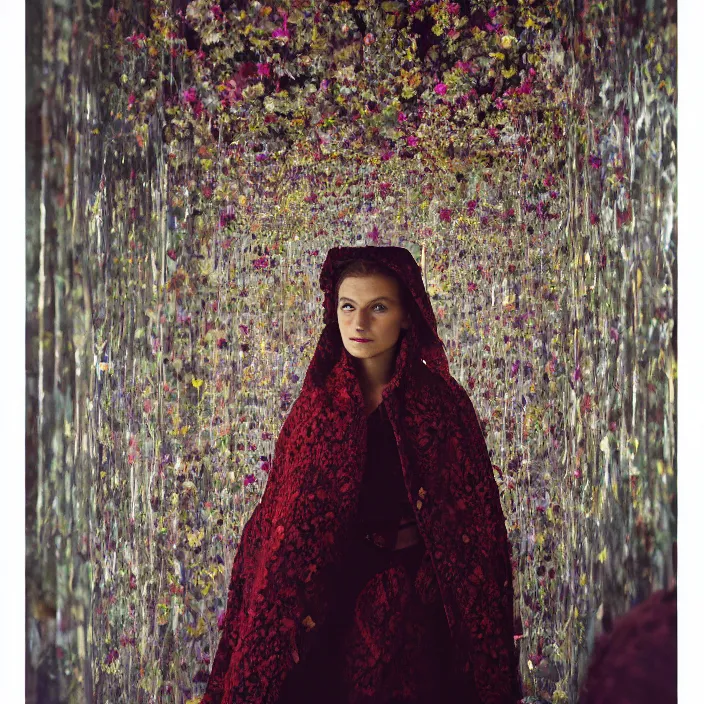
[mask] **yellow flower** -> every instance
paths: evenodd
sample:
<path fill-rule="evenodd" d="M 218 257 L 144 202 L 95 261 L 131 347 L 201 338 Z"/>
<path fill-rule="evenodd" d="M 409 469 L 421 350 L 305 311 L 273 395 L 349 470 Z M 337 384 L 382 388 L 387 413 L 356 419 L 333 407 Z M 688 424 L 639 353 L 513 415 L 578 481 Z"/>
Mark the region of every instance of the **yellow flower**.
<path fill-rule="evenodd" d="M 500 43 L 501 43 L 502 48 L 506 49 L 510 48 L 515 38 L 511 35 L 506 35 L 502 36 Z"/>

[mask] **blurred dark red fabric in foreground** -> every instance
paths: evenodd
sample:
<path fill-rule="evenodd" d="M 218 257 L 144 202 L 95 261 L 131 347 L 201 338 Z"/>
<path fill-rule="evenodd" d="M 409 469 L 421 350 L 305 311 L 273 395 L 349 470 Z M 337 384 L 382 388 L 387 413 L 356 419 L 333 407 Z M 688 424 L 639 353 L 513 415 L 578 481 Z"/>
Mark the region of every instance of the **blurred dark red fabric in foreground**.
<path fill-rule="evenodd" d="M 616 620 L 613 630 L 602 635 L 596 643 L 587 674 L 581 690 L 579 704 L 677 704 L 677 601 L 676 588 L 657 591 L 622 617 Z"/>

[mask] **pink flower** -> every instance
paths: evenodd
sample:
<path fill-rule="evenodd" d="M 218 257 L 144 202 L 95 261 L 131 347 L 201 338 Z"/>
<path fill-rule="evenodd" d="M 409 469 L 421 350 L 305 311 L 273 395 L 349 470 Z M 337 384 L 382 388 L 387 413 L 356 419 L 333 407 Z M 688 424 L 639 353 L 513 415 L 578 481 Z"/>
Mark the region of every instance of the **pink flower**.
<path fill-rule="evenodd" d="M 370 33 L 369 33 L 367 34 L 366 34 L 363 40 L 363 41 L 366 46 L 370 46 L 375 40 L 374 34 Z"/>
<path fill-rule="evenodd" d="M 590 155 L 588 159 L 588 162 L 590 166 L 596 170 L 600 169 L 601 163 L 601 158 L 595 155 Z"/>
<path fill-rule="evenodd" d="M 184 102 L 189 103 L 193 103 L 196 101 L 197 97 L 196 89 L 192 87 L 183 91 L 182 96 Z"/>
<path fill-rule="evenodd" d="M 267 63 L 257 63 L 258 75 L 266 77 L 270 77 L 270 65 Z"/>
<path fill-rule="evenodd" d="M 288 13 L 281 9 L 278 9 L 278 14 L 282 17 L 284 22 L 283 27 L 275 29 L 272 33 L 272 38 L 281 38 L 287 41 L 290 37 L 290 33 L 287 26 Z"/>
<path fill-rule="evenodd" d="M 505 108 L 505 104 L 501 98 L 497 98 L 496 102 L 495 100 L 495 105 L 497 109 L 502 110 Z"/>
<path fill-rule="evenodd" d="M 136 48 L 142 41 L 143 43 L 146 39 L 146 35 L 143 33 L 134 33 L 128 37 L 126 37 L 126 41 L 130 43 Z"/>
<path fill-rule="evenodd" d="M 440 95 L 445 95 L 447 91 L 447 87 L 446 84 L 442 83 L 438 83 L 435 87 L 435 92 Z"/>
<path fill-rule="evenodd" d="M 419 142 L 418 138 L 413 135 L 409 135 L 406 139 L 408 145 L 412 147 L 413 147 L 417 146 Z"/>
<path fill-rule="evenodd" d="M 216 5 L 211 6 L 210 10 L 213 14 L 215 19 L 219 21 L 223 21 L 223 13 L 221 8 L 219 4 L 214 4 Z"/>
<path fill-rule="evenodd" d="M 525 80 L 517 90 L 516 93 L 526 94 L 530 94 L 532 91 L 532 85 L 529 78 Z"/>
<path fill-rule="evenodd" d="M 397 119 L 398 122 L 401 123 L 406 121 L 407 119 L 407 117 L 404 112 L 399 112 Z"/>

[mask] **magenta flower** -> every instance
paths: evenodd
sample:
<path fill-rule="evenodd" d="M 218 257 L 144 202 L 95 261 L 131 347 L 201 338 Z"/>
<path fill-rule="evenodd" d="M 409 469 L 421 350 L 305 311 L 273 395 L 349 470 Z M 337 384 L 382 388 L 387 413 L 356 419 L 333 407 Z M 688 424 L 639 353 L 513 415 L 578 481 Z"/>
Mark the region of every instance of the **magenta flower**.
<path fill-rule="evenodd" d="M 183 101 L 190 104 L 196 102 L 197 96 L 196 89 L 192 87 L 183 91 L 182 95 Z"/>
<path fill-rule="evenodd" d="M 407 120 L 407 117 L 404 112 L 399 112 L 397 119 L 398 122 L 401 123 Z"/>
<path fill-rule="evenodd" d="M 440 220 L 446 222 L 451 222 L 452 216 L 452 209 L 448 208 L 441 208 L 439 214 Z"/>
<path fill-rule="evenodd" d="M 590 155 L 588 161 L 589 165 L 596 170 L 600 168 L 601 164 L 601 158 L 595 155 Z"/>
<path fill-rule="evenodd" d="M 498 110 L 502 110 L 505 109 L 505 104 L 501 98 L 497 98 L 495 102 L 495 105 Z"/>
<path fill-rule="evenodd" d="M 532 85 L 529 77 L 521 85 L 516 92 L 522 94 L 529 95 L 532 91 Z"/>
<path fill-rule="evenodd" d="M 278 38 L 285 39 L 287 42 L 290 37 L 290 33 L 287 26 L 288 17 L 288 13 L 283 10 L 279 9 L 278 12 L 281 17 L 283 17 L 284 22 L 283 27 L 275 29 L 272 33 L 272 38 Z"/>
<path fill-rule="evenodd" d="M 255 476 L 252 474 L 247 474 L 244 479 L 243 484 L 245 487 L 255 482 L 256 480 Z"/>
<path fill-rule="evenodd" d="M 258 76 L 269 77 L 270 75 L 270 65 L 267 63 L 257 63 Z"/>
<path fill-rule="evenodd" d="M 143 33 L 134 33 L 125 39 L 126 41 L 132 44 L 133 47 L 135 47 L 146 40 L 146 35 Z"/>
<path fill-rule="evenodd" d="M 435 87 L 435 92 L 440 95 L 445 95 L 447 91 L 447 87 L 446 84 L 442 83 L 438 83 Z"/>
<path fill-rule="evenodd" d="M 409 135 L 406 139 L 408 145 L 412 147 L 413 147 L 417 146 L 419 142 L 418 138 L 413 135 Z"/>
<path fill-rule="evenodd" d="M 625 133 L 629 132 L 630 123 L 629 114 L 627 110 L 625 110 L 622 115 L 623 127 Z"/>

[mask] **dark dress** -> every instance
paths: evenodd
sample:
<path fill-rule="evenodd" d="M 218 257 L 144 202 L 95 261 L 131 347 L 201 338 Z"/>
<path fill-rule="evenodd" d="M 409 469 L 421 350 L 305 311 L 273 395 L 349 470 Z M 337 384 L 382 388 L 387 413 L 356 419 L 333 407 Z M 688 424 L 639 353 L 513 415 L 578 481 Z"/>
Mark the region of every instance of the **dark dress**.
<path fill-rule="evenodd" d="M 288 675 L 276 704 L 400 704 L 425 703 L 444 704 L 462 700 L 458 693 L 452 698 L 450 691 L 453 687 L 450 676 L 451 646 L 447 621 L 430 560 L 423 541 L 403 549 L 394 550 L 400 519 L 416 522 L 408 499 L 392 427 L 382 404 L 367 417 L 368 430 L 367 459 L 356 519 L 353 523 L 334 594 L 336 600 L 329 622 L 321 628 L 320 639 L 312 651 Z"/>

